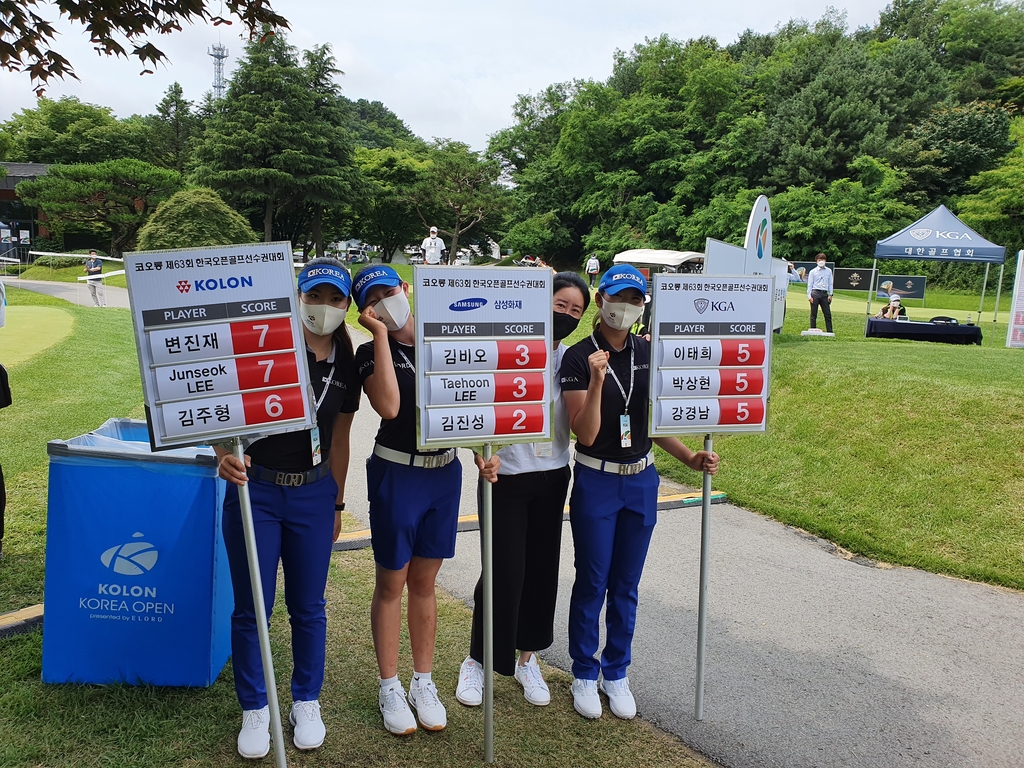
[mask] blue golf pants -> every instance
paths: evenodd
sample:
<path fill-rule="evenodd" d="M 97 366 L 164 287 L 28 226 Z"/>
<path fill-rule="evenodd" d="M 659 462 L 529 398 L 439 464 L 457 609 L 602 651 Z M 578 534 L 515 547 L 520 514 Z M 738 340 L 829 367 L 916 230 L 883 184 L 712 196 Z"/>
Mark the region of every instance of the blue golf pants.
<path fill-rule="evenodd" d="M 624 678 L 631 661 L 631 645 L 635 626 L 639 583 L 657 516 L 658 473 L 652 465 L 637 475 L 622 476 L 601 472 L 576 463 L 574 469 L 574 483 L 570 499 L 570 520 L 574 543 L 576 576 L 570 599 L 568 631 L 569 650 L 574 678 L 597 680 L 600 671 L 608 681 Z M 599 663 L 595 656 L 599 648 L 601 607 L 605 607 L 606 642 Z"/>
<path fill-rule="evenodd" d="M 284 570 L 286 604 L 292 629 L 293 670 L 291 688 L 294 701 L 318 700 L 324 677 L 326 633 L 325 589 L 332 548 L 335 502 L 338 489 L 333 477 L 329 474 L 312 484 L 296 487 L 287 487 L 252 479 L 248 481 L 266 611 L 269 621 L 274 605 L 279 560 Z M 241 516 L 237 486 L 229 483 L 224 503 L 223 534 L 230 567 L 235 604 L 231 619 L 232 662 L 237 696 L 243 710 L 259 709 L 267 704 L 267 700 Z"/>

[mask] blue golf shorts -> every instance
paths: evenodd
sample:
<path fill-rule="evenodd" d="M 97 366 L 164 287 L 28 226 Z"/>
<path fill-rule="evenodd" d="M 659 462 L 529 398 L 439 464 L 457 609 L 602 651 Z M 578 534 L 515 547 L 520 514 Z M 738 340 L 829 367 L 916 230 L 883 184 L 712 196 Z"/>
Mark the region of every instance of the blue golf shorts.
<path fill-rule="evenodd" d="M 412 467 L 395 463 L 371 454 L 366 463 L 371 539 L 375 562 L 381 567 L 391 570 L 400 570 L 414 557 L 441 559 L 454 557 L 461 494 L 462 466 L 458 459 L 441 468 Z"/>

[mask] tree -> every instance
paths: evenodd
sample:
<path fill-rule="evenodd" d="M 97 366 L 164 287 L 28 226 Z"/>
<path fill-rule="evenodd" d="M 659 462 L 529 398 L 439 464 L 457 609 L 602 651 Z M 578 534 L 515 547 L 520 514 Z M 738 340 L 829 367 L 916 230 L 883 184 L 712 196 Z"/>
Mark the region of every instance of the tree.
<path fill-rule="evenodd" d="M 268 0 L 226 0 L 217 6 L 205 0 L 178 0 L 171 2 L 156 0 L 57 0 L 54 4 L 63 18 L 83 26 L 96 50 L 107 55 L 137 57 L 144 67 L 143 74 L 152 72 L 152 67 L 166 59 L 165 54 L 148 40 L 150 33 L 165 34 L 181 30 L 181 24 L 208 21 L 216 25 L 232 23 L 211 9 L 227 7 L 229 14 L 239 18 L 251 37 L 265 25 L 272 29 L 288 29 L 288 21 L 273 11 Z M 2 5 L 2 22 L 0 26 L 0 67 L 12 71 L 28 71 L 38 94 L 42 95 L 49 78 L 70 76 L 77 79 L 70 62 L 50 45 L 57 33 L 51 22 L 34 13 L 39 0 L 6 0 Z M 120 41 L 121 36 L 131 48 L 130 53 Z"/>
<path fill-rule="evenodd" d="M 213 189 L 195 187 L 177 192 L 160 204 L 139 231 L 137 247 L 141 250 L 149 250 L 226 245 L 257 242 L 259 238 L 244 218 L 225 203 Z"/>
<path fill-rule="evenodd" d="M 68 224 L 90 225 L 110 235 L 110 256 L 118 257 L 130 247 L 138 231 L 155 207 L 181 187 L 181 175 L 174 171 L 159 168 L 139 160 L 117 159 L 94 164 L 53 165 L 44 176 L 17 184 L 16 193 L 26 204 L 42 210 L 47 218 L 46 225 L 58 231 Z"/>
<path fill-rule="evenodd" d="M 156 114 L 148 116 L 147 121 L 152 131 L 153 153 L 156 164 L 182 172 L 188 162 L 193 142 L 202 130 L 202 120 L 193 109 L 193 103 L 184 98 L 183 88 L 176 82 L 167 88 L 164 98 L 156 105 Z"/>
<path fill-rule="evenodd" d="M 482 157 L 463 143 L 447 139 L 437 139 L 427 149 L 427 160 L 429 164 L 410 198 L 425 228 L 434 225 L 438 226 L 439 232 L 451 238 L 450 252 L 453 258 L 458 252 L 460 239 L 492 217 L 497 218 L 506 202 L 504 191 L 497 183 L 499 168 L 497 162 Z M 427 219 L 428 214 L 436 219 Z"/>
<path fill-rule="evenodd" d="M 9 140 L 7 160 L 26 162 L 72 164 L 79 163 L 93 163 L 119 158 L 149 159 L 151 155 L 151 132 L 149 126 L 140 118 L 116 119 L 109 108 L 81 102 L 76 97 L 64 97 L 56 101 L 44 98 L 39 99 L 35 108 L 25 109 L 14 115 L 0 127 Z"/>
<path fill-rule="evenodd" d="M 348 189 L 351 169 L 351 139 L 343 125 L 332 78 L 336 71 L 326 45 L 306 54 L 306 67 L 300 66 L 294 49 L 279 35 L 249 44 L 217 112 L 211 116 L 193 159 L 195 181 L 221 191 L 236 207 L 255 206 L 261 215 L 265 241 L 274 240 L 275 215 L 284 210 L 292 217 L 279 228 L 287 233 L 289 239 L 296 240 L 314 228 L 324 206 L 343 202 Z M 320 243 L 320 235 L 314 232 L 313 241 Z"/>
<path fill-rule="evenodd" d="M 417 185 L 428 167 L 427 163 L 407 150 L 391 147 L 376 149 L 358 147 L 355 156 L 361 179 L 360 187 L 352 199 L 352 226 L 360 238 L 380 247 L 384 263 L 390 262 L 396 249 L 418 240 L 417 235 L 422 232 L 422 225 L 412 200 Z"/>

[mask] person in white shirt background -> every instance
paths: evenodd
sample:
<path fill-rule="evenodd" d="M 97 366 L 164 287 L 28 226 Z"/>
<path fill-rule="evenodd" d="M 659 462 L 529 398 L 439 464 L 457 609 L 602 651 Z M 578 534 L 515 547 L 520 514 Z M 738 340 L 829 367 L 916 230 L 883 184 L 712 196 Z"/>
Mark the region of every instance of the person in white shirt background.
<path fill-rule="evenodd" d="M 822 252 L 816 255 L 817 267 L 808 272 L 807 281 L 807 294 L 811 309 L 810 320 L 810 328 L 816 328 L 818 309 L 820 305 L 825 320 L 827 333 L 833 333 L 833 328 L 830 307 L 833 294 L 833 274 L 826 264 L 826 257 Z"/>
<path fill-rule="evenodd" d="M 600 270 L 600 263 L 595 254 L 591 254 L 585 266 L 585 270 L 589 277 L 590 288 L 593 289 Z"/>
<path fill-rule="evenodd" d="M 444 241 L 438 235 L 438 231 L 437 227 L 431 227 L 429 236 L 422 241 L 421 248 L 426 264 L 438 264 L 442 263 L 445 247 Z"/>

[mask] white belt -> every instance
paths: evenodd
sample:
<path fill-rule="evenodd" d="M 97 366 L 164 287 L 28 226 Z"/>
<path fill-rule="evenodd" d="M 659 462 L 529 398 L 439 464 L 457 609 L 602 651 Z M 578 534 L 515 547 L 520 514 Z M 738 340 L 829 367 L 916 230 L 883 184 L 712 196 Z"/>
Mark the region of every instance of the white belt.
<path fill-rule="evenodd" d="M 576 452 L 575 459 L 577 463 L 592 469 L 610 474 L 627 475 L 638 474 L 648 467 L 654 464 L 653 452 L 635 462 L 627 463 L 619 463 L 608 461 L 604 461 Z"/>
<path fill-rule="evenodd" d="M 443 467 L 452 462 L 456 457 L 456 449 L 452 448 L 442 453 L 425 455 L 411 454 L 391 449 L 375 443 L 373 453 L 384 460 L 403 465 L 427 468 L 438 468 Z"/>

